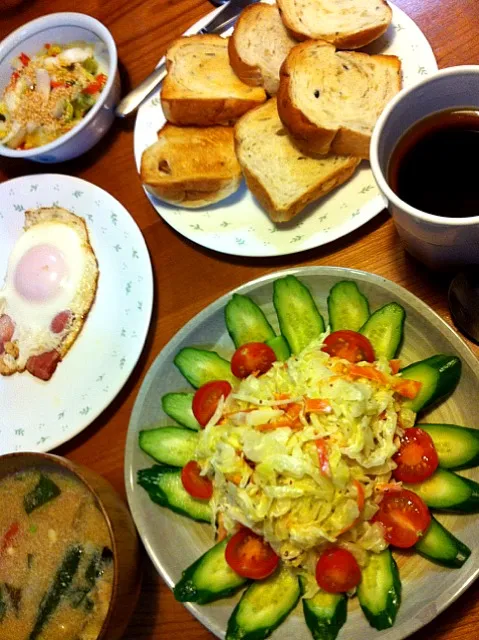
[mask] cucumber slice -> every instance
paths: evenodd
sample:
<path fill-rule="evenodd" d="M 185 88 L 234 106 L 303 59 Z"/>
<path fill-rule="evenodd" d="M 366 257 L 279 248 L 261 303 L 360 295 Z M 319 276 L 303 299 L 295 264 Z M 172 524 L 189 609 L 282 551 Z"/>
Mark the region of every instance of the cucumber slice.
<path fill-rule="evenodd" d="M 282 623 L 297 604 L 301 593 L 298 579 L 286 568 L 282 568 L 267 579 L 253 583 L 244 593 L 229 619 L 226 636 L 226 640 L 262 640 L 270 636 L 273 631 Z"/>
<path fill-rule="evenodd" d="M 479 430 L 461 426 L 449 424 L 416 424 L 431 436 L 438 455 L 440 467 L 452 470 L 457 470 L 469 468 L 479 465 Z"/>
<path fill-rule="evenodd" d="M 275 337 L 274 331 L 260 307 L 250 297 L 239 294 L 233 294 L 232 298 L 227 304 L 225 308 L 225 320 L 227 329 L 233 341 L 236 348 L 250 342 L 265 342 Z"/>
<path fill-rule="evenodd" d="M 266 344 L 272 348 L 276 356 L 278 361 L 286 361 L 290 357 L 291 353 L 287 342 L 284 336 L 280 335 L 266 341 Z"/>
<path fill-rule="evenodd" d="M 390 550 L 387 549 L 378 554 L 370 554 L 369 563 L 362 571 L 362 578 L 357 591 L 359 601 L 362 609 L 371 626 L 379 630 L 387 629 L 393 626 L 401 602 L 401 584 L 398 569 Z"/>
<path fill-rule="evenodd" d="M 349 281 L 340 281 L 331 288 L 328 298 L 328 308 L 329 320 L 331 331 L 348 330 L 359 331 L 367 321 L 370 315 L 369 304 L 367 299 L 359 290 L 355 282 Z"/>
<path fill-rule="evenodd" d="M 200 425 L 193 414 L 192 405 L 194 393 L 168 393 L 163 396 L 161 401 L 163 410 L 168 416 L 186 428 L 198 431 L 200 429 Z"/>
<path fill-rule="evenodd" d="M 209 501 L 199 500 L 194 498 L 187 493 L 182 484 L 181 479 L 181 470 L 175 467 L 158 465 L 138 471 L 138 484 L 144 488 L 152 501 L 175 512 L 189 517 L 195 520 L 212 523 L 212 513 Z"/>
<path fill-rule="evenodd" d="M 360 333 L 367 337 L 373 346 L 376 358 L 384 357 L 388 360 L 394 358 L 400 346 L 403 336 L 403 327 L 405 319 L 405 310 L 398 304 L 394 302 L 385 305 L 374 312 L 360 330 Z"/>
<path fill-rule="evenodd" d="M 341 628 L 346 621 L 347 615 L 347 598 L 345 594 L 333 594 L 320 591 L 313 598 L 307 599 L 303 598 L 302 602 L 305 620 L 314 640 L 335 640 Z"/>
<path fill-rule="evenodd" d="M 439 510 L 460 513 L 474 513 L 479 512 L 479 483 L 444 469 L 438 468 L 433 475 L 421 483 L 409 484 L 404 483 L 404 487 L 410 489 L 420 496 L 428 507 Z"/>
<path fill-rule="evenodd" d="M 471 550 L 466 545 L 453 535 L 432 516 L 430 525 L 423 537 L 414 545 L 415 550 L 425 558 L 443 566 L 450 568 L 461 568 L 471 554 Z"/>
<path fill-rule="evenodd" d="M 453 392 L 458 383 L 460 378 L 462 365 L 460 359 L 456 356 L 439 354 L 412 364 L 399 371 L 403 378 L 415 380 L 421 382 L 422 386 L 418 394 L 413 400 L 408 400 L 403 405 L 416 412 L 428 407 L 432 404 L 440 401 Z"/>
<path fill-rule="evenodd" d="M 198 388 L 208 382 L 215 380 L 226 380 L 233 384 L 239 382 L 232 373 L 230 363 L 215 352 L 191 347 L 187 347 L 180 350 L 173 360 L 175 364 L 183 375 L 193 387 Z"/>
<path fill-rule="evenodd" d="M 234 572 L 225 560 L 225 551 L 228 540 L 226 539 L 210 549 L 184 571 L 180 580 L 174 588 L 174 597 L 181 602 L 195 602 L 199 604 L 205 604 L 232 595 L 235 591 L 248 582 L 248 580 Z"/>
<path fill-rule="evenodd" d="M 324 320 L 318 310 L 309 289 L 292 274 L 274 281 L 273 303 L 277 314 L 282 335 L 286 338 L 292 353 L 297 354 L 310 344 L 312 340 L 319 337 L 325 330 Z"/>
<path fill-rule="evenodd" d="M 139 438 L 139 444 L 141 449 L 157 461 L 163 464 L 177 467 L 181 467 L 185 466 L 187 462 L 193 458 L 198 441 L 199 435 L 191 430 L 185 428 L 172 426 L 140 431 Z"/>

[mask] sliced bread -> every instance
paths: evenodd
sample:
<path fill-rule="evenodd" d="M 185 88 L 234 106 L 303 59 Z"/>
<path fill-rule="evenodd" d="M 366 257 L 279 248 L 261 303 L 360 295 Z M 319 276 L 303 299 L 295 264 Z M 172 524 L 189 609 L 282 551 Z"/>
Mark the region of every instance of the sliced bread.
<path fill-rule="evenodd" d="M 267 96 L 263 88 L 249 86 L 241 81 L 230 66 L 228 52 L 228 40 L 218 35 L 196 35 L 188 37 L 182 37 L 173 42 L 166 54 L 167 75 L 161 88 L 161 101 L 164 114 L 169 122 L 179 125 L 209 126 L 214 125 L 230 125 L 246 112 L 265 101 Z"/>
<path fill-rule="evenodd" d="M 232 35 L 229 39 L 228 49 L 231 66 L 240 79 L 245 83 L 252 86 L 263 86 L 270 95 L 275 95 L 278 89 L 280 68 L 289 51 L 297 42 L 288 31 L 281 19 L 277 5 L 270 5 L 263 3 L 246 6 L 240 15 Z"/>
<path fill-rule="evenodd" d="M 247 185 L 274 222 L 287 222 L 300 212 L 307 204 L 325 195 L 348 179 L 353 173 L 360 162 L 357 158 L 332 155 L 322 158 L 315 158 L 305 155 L 296 148 L 280 121 L 277 110 L 276 99 L 274 97 L 263 105 L 251 111 L 240 119 L 235 127 L 236 153 L 246 179 Z"/>
<path fill-rule="evenodd" d="M 368 159 L 371 134 L 377 119 L 387 103 L 401 89 L 401 62 L 396 56 L 384 55 L 369 55 L 365 53 L 336 51 L 334 46 L 321 41 L 309 41 L 293 47 L 282 67 L 278 97 L 278 111 L 282 121 L 301 149 L 310 153 L 350 155 Z"/>
<path fill-rule="evenodd" d="M 199 128 L 193 127 L 179 127 L 166 123 L 159 132 L 157 141 L 145 150 L 142 156 L 140 176 L 143 184 L 151 194 L 164 201 L 187 208 L 199 208 L 219 201 L 229 196 L 237 190 L 242 180 L 241 170 L 235 155 L 234 144 L 234 128 L 220 126 Z"/>
<path fill-rule="evenodd" d="M 378 38 L 386 31 L 392 19 L 392 11 L 385 0 L 277 0 L 284 23 L 299 40 L 311 39 L 321 39 L 331 43 L 342 49 L 356 49 L 364 46 Z"/>

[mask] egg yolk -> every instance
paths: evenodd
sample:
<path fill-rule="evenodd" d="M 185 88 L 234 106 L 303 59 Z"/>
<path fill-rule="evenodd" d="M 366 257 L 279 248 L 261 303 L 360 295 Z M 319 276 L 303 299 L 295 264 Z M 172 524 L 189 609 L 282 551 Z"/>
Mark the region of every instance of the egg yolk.
<path fill-rule="evenodd" d="M 53 299 L 63 288 L 68 275 L 68 270 L 64 254 L 55 245 L 43 244 L 31 248 L 22 256 L 17 265 L 14 276 L 14 284 L 17 291 L 23 298 L 33 302 L 43 302 Z"/>

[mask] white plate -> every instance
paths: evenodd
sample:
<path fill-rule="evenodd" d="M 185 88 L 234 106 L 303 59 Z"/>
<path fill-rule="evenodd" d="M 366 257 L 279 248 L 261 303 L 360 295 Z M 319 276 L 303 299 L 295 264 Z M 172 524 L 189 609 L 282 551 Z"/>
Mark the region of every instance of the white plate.
<path fill-rule="evenodd" d="M 0 184 L 0 284 L 5 276 L 9 253 L 22 232 L 25 210 L 45 206 L 61 206 L 84 218 L 88 227 L 91 242 L 97 257 L 100 273 L 96 298 L 86 322 L 78 338 L 49 381 L 44 383 L 27 372 L 0 378 L 0 454 L 15 451 L 49 451 L 76 435 L 94 420 L 111 402 L 125 383 L 141 353 L 150 323 L 153 298 L 152 268 L 147 248 L 141 232 L 127 210 L 112 196 L 97 186 L 78 178 L 60 175 L 48 174 L 21 177 Z"/>
<path fill-rule="evenodd" d="M 157 425 L 174 424 L 161 410 L 161 396 L 167 392 L 192 390 L 173 364 L 173 359 L 180 349 L 187 346 L 199 346 L 218 351 L 223 357 L 232 358 L 233 344 L 224 324 L 224 308 L 231 296 L 230 292 L 209 305 L 182 328 L 161 351 L 144 379 L 130 419 L 125 456 L 125 481 L 130 509 L 145 547 L 154 565 L 170 588 L 176 583 L 185 569 L 214 544 L 212 526 L 197 523 L 151 502 L 143 488 L 135 483 L 138 470 L 152 466 L 155 462 L 138 447 L 139 431 Z M 372 311 L 391 301 L 399 302 L 406 310 L 405 333 L 399 355 L 405 365 L 438 353 L 455 354 L 462 359 L 462 375 L 459 385 L 449 398 L 421 417 L 426 422 L 450 423 L 479 427 L 476 398 L 479 379 L 477 360 L 453 329 L 419 299 L 400 286 L 379 276 L 356 270 L 334 267 L 304 267 L 269 274 L 239 287 L 236 292 L 251 296 L 262 308 L 274 329 L 278 332 L 278 321 L 272 304 L 273 280 L 288 273 L 294 274 L 309 287 L 323 317 L 327 318 L 327 297 L 331 287 L 343 279 L 354 280 L 368 298 Z M 439 515 L 437 519 L 472 549 L 472 554 L 461 569 L 448 569 L 437 566 L 413 553 L 396 553 L 403 587 L 402 602 L 394 627 L 378 632 L 370 628 L 354 597 L 348 604 L 348 619 L 337 640 L 401 640 L 428 623 L 466 589 L 479 574 L 479 544 L 478 515 Z M 224 638 L 227 622 L 237 600 L 238 596 L 204 606 L 192 604 L 185 605 L 206 627 L 220 638 Z M 311 640 L 311 634 L 305 626 L 301 603 L 272 636 L 277 640 Z M 479 467 L 459 473 L 479 481 Z"/>
<path fill-rule="evenodd" d="M 256 257 L 277 256 L 298 252 L 320 246 L 346 235 L 364 224 L 384 209 L 385 203 L 378 190 L 368 163 L 364 161 L 351 180 L 328 196 L 310 205 L 290 223 L 279 225 L 274 224 L 247 189 L 244 183 L 238 192 L 220 203 L 203 209 L 191 210 L 166 204 L 145 193 L 160 216 L 178 232 L 187 238 L 207 248 L 232 255 Z M 416 24 L 402 11 L 390 3 L 393 10 L 393 21 L 387 32 L 377 41 L 364 50 L 370 53 L 395 54 L 402 60 L 403 86 L 408 87 L 437 70 L 437 64 L 430 45 Z M 165 121 L 158 94 L 146 102 L 139 110 L 134 130 L 134 152 L 138 171 L 143 151 L 156 141 L 156 134 Z M 230 35 L 231 29 L 223 35 Z"/>

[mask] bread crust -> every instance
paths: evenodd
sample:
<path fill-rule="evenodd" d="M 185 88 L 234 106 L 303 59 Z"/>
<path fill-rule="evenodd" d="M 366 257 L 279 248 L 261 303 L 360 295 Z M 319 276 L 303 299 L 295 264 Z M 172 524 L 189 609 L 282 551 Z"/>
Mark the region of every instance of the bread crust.
<path fill-rule="evenodd" d="M 240 79 L 245 83 L 251 86 L 263 86 L 270 95 L 276 95 L 279 84 L 279 69 L 288 52 L 297 42 L 288 31 L 281 19 L 277 5 L 264 4 L 260 3 L 247 6 L 241 13 L 228 43 L 228 52 L 231 66 Z"/>
<path fill-rule="evenodd" d="M 181 126 L 207 126 L 220 125 L 229 126 L 246 112 L 266 100 L 266 92 L 260 87 L 252 87 L 242 82 L 236 75 L 230 65 L 228 53 L 228 40 L 218 35 L 196 35 L 177 39 L 170 46 L 166 54 L 167 76 L 163 82 L 160 96 L 164 115 L 169 122 Z"/>
<path fill-rule="evenodd" d="M 268 214 L 273 222 L 280 223 L 288 222 L 310 203 L 325 195 L 338 186 L 344 183 L 354 172 L 360 163 L 360 159 L 351 157 L 329 159 L 332 165 L 324 167 L 325 158 L 302 157 L 289 136 L 278 129 L 282 127 L 276 108 L 276 100 L 273 98 L 240 119 L 235 127 L 235 137 L 236 153 L 248 187 Z M 293 181 L 298 179 L 300 172 L 306 172 L 310 177 L 305 186 L 298 183 L 296 196 L 284 199 L 284 204 L 278 204 L 278 195 L 274 188 L 267 184 L 267 177 L 264 172 L 264 165 L 271 172 L 278 170 L 284 172 L 277 180 L 280 185 L 283 177 L 289 175 Z M 253 167 L 258 156 L 248 150 L 248 140 L 258 140 L 260 152 L 265 152 L 267 145 L 262 143 L 263 139 L 271 140 L 272 130 L 276 130 L 279 140 L 278 155 L 280 168 L 273 166 L 275 161 L 275 150 L 271 151 L 271 158 L 262 166 Z M 267 127 L 264 133 L 262 127 Z"/>
<path fill-rule="evenodd" d="M 158 133 L 158 140 L 144 151 L 141 161 L 140 175 L 141 180 L 148 192 L 163 201 L 186 208 L 200 208 L 224 199 L 239 189 L 242 179 L 242 173 L 235 154 L 233 129 L 221 126 L 199 128 L 195 127 L 179 127 L 166 123 Z"/>
<path fill-rule="evenodd" d="M 336 123 L 332 124 L 324 117 L 318 107 L 318 112 L 314 114 L 311 108 L 306 115 L 304 103 L 298 105 L 296 91 L 293 86 L 295 73 L 315 77 L 318 85 L 318 100 L 327 85 L 329 78 L 326 74 L 323 79 L 318 78 L 322 67 L 326 68 L 324 61 L 318 59 L 315 69 L 306 55 L 313 49 L 321 53 L 320 48 L 329 56 L 338 54 L 342 58 L 336 64 L 353 63 L 355 68 L 381 65 L 387 69 L 390 86 L 386 92 L 382 91 L 377 97 L 375 108 L 377 118 L 391 97 L 401 89 L 401 62 L 396 56 L 384 55 L 370 55 L 359 52 L 336 52 L 334 45 L 325 42 L 309 40 L 294 47 L 281 67 L 280 76 L 280 85 L 278 93 L 278 113 L 283 123 L 293 137 L 298 147 L 308 153 L 350 155 L 369 160 L 369 149 L 372 130 L 375 120 L 371 124 L 371 114 L 361 110 L 360 97 L 350 95 L 349 109 L 352 101 L 357 107 L 358 124 L 354 127 L 345 121 L 341 125 L 341 111 L 339 106 L 335 111 Z M 347 87 L 351 94 L 355 88 Z M 329 77 L 333 77 L 334 69 Z"/>
<path fill-rule="evenodd" d="M 280 10 L 282 19 L 285 25 L 298 40 L 317 39 L 323 40 L 335 45 L 339 49 L 358 49 L 374 41 L 386 32 L 392 20 L 392 11 L 386 0 L 351 0 L 349 8 L 345 7 L 338 12 L 337 19 L 334 28 L 327 29 L 320 15 L 315 19 L 303 20 L 302 11 L 297 8 L 297 0 L 277 0 Z M 365 4 L 377 13 L 377 20 L 362 26 L 346 27 L 342 25 L 341 11 L 350 12 Z M 321 13 L 323 0 L 309 0 L 310 7 L 315 7 Z M 326 14 L 333 14 L 329 10 Z"/>

